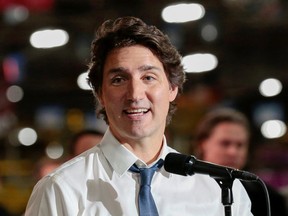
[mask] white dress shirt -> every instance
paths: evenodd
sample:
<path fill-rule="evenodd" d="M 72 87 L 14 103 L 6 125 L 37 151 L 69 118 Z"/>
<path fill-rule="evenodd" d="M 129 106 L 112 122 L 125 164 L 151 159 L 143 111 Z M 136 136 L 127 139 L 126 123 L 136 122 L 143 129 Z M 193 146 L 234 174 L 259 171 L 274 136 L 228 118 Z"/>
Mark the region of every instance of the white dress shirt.
<path fill-rule="evenodd" d="M 144 162 L 140 160 L 132 153 L 117 141 L 108 128 L 101 143 L 96 146 L 64 164 L 50 174 L 39 181 L 34 188 L 26 209 L 25 216 L 104 216 L 108 215 L 117 216 L 138 216 L 138 206 L 137 201 L 139 189 L 139 174 L 127 170 L 136 162 L 138 166 L 147 166 Z M 221 201 L 221 189 L 214 179 L 207 175 L 196 174 L 188 177 L 169 173 L 163 167 L 155 173 L 151 183 L 152 193 L 160 216 L 184 216 L 188 215 L 199 216 L 224 216 L 224 207 Z M 247 194 L 241 183 L 236 179 L 233 184 L 233 194 L 234 202 L 232 205 L 232 216 L 251 216 L 250 209 L 251 204 Z M 164 159 L 169 152 L 176 152 L 173 149 L 167 146 L 165 137 L 162 151 L 159 157 Z"/>

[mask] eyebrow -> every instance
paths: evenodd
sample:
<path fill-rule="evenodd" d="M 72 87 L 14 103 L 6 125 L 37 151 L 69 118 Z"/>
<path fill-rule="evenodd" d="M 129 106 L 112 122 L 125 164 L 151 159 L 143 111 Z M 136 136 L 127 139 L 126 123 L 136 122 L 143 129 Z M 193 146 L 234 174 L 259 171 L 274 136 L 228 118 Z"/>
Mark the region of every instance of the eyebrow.
<path fill-rule="evenodd" d="M 129 70 L 122 67 L 116 67 L 118 68 L 113 68 L 108 70 L 109 75 L 110 74 L 123 72 L 127 72 Z"/>
<path fill-rule="evenodd" d="M 144 71 L 151 70 L 151 69 L 160 71 L 162 70 L 158 67 L 150 65 L 144 65 L 138 68 L 140 71 Z"/>
<path fill-rule="evenodd" d="M 160 71 L 162 70 L 158 67 L 150 65 L 143 65 L 139 67 L 138 70 L 142 72 L 149 70 L 153 70 Z M 114 73 L 126 72 L 130 71 L 126 68 L 122 67 L 115 67 L 117 68 L 113 68 L 108 71 L 108 72 L 113 74 Z"/>

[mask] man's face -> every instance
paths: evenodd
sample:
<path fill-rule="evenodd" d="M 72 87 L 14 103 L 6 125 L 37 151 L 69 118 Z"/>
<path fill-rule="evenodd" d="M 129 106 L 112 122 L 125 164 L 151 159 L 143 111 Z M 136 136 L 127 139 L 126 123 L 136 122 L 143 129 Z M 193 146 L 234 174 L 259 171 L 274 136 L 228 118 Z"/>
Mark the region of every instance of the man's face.
<path fill-rule="evenodd" d="M 248 135 L 247 131 L 245 127 L 236 123 L 224 122 L 217 125 L 213 130 L 210 136 L 201 145 L 203 153 L 203 160 L 204 160 L 224 166 L 227 166 L 239 169 L 241 169 L 245 166 L 248 150 Z"/>
<path fill-rule="evenodd" d="M 100 96 L 101 103 L 105 108 L 108 118 L 111 131 L 121 143 L 129 143 L 148 138 L 160 138 L 162 139 L 166 124 L 166 119 L 169 107 L 169 103 L 174 100 L 179 88 L 170 86 L 162 64 L 159 60 L 149 49 L 139 45 L 126 47 L 113 50 L 108 55 L 104 66 L 102 92 Z"/>

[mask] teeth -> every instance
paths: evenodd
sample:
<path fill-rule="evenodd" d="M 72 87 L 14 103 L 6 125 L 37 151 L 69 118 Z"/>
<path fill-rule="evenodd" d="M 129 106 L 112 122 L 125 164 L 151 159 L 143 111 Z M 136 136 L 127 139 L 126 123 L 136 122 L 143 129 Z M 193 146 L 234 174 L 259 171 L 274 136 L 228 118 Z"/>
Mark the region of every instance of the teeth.
<path fill-rule="evenodd" d="M 148 110 L 149 109 L 145 109 L 141 108 L 142 109 L 130 109 L 125 111 L 128 113 L 136 113 L 147 112 Z"/>

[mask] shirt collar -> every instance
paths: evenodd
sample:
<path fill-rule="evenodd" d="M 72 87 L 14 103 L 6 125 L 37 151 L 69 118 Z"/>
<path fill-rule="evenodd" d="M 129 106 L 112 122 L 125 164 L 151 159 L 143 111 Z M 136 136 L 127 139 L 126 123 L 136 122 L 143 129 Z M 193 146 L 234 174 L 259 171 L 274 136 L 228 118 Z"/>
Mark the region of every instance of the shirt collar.
<path fill-rule="evenodd" d="M 120 175 L 121 176 L 135 163 L 140 167 L 144 167 L 148 165 L 140 159 L 120 143 L 113 135 L 108 126 L 108 128 L 99 146 L 103 153 L 106 158 L 116 173 Z M 163 144 L 161 152 L 158 159 L 155 162 L 159 160 L 161 157 L 164 161 L 166 155 L 169 153 L 165 136 L 163 136 Z M 150 165 L 152 166 L 154 163 Z"/>

